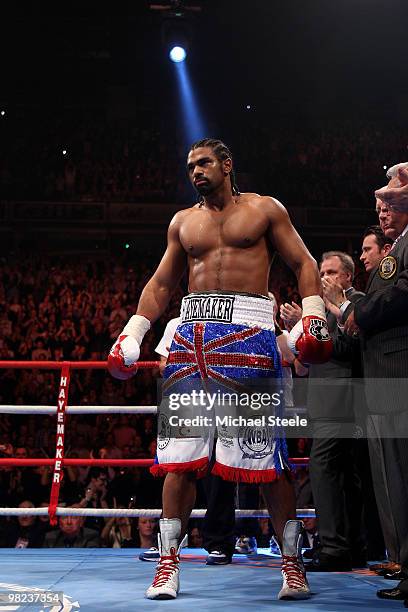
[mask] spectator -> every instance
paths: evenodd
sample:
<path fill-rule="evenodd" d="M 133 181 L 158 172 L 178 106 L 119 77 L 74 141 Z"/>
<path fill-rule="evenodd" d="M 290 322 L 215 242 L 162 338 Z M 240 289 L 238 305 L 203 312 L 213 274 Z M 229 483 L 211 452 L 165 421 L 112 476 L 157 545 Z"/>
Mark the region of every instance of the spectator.
<path fill-rule="evenodd" d="M 120 449 L 126 446 L 131 446 L 135 444 L 136 430 L 129 425 L 129 417 L 126 415 L 121 415 L 120 420 L 118 425 L 114 427 L 113 432 L 115 443 L 116 446 Z"/>
<path fill-rule="evenodd" d="M 139 517 L 137 523 L 137 534 L 135 538 L 136 542 L 136 546 L 142 548 L 151 548 L 157 546 L 157 537 L 158 523 L 157 519 L 150 518 L 146 517 Z"/>
<path fill-rule="evenodd" d="M 3 525 L 3 531 L 0 536 L 0 546 L 11 548 L 38 548 L 42 547 L 44 539 L 44 533 L 39 525 L 35 516 L 28 514 L 21 514 L 16 519 L 13 517 L 8 524 Z M 18 508 L 34 508 L 34 504 L 30 500 L 25 500 L 19 504 Z"/>
<path fill-rule="evenodd" d="M 201 533 L 198 527 L 197 526 L 193 526 L 190 531 L 188 538 L 188 543 L 189 547 L 194 548 L 203 548 L 203 538 Z"/>
<path fill-rule="evenodd" d="M 132 529 L 131 520 L 127 517 L 112 517 L 107 522 L 101 533 L 101 538 L 105 545 L 105 546 L 115 548 L 133 548 L 137 546 L 132 535 Z"/>
<path fill-rule="evenodd" d="M 81 503 L 81 507 L 92 508 L 108 508 L 107 500 L 108 486 L 108 475 L 106 470 L 99 468 L 92 468 L 90 472 L 90 477 L 85 492 L 85 496 Z M 102 517 L 87 517 L 85 523 L 86 527 L 96 530 L 100 533 L 102 531 L 105 521 Z"/>
<path fill-rule="evenodd" d="M 123 455 L 121 450 L 116 446 L 114 437 L 112 433 L 107 433 L 106 435 L 104 447 L 104 457 L 111 459 L 121 459 Z"/>
<path fill-rule="evenodd" d="M 99 535 L 97 531 L 84 527 L 84 517 L 78 516 L 59 516 L 59 529 L 51 531 L 46 534 L 44 545 L 45 548 L 89 548 L 100 547 L 101 543 Z M 72 504 L 71 508 L 78 508 L 80 504 Z"/>

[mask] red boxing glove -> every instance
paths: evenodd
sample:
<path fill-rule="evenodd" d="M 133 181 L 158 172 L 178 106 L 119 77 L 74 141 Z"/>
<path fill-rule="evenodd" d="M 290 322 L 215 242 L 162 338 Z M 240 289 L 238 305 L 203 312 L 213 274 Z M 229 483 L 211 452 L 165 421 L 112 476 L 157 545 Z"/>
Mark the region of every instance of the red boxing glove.
<path fill-rule="evenodd" d="M 111 375 L 116 378 L 122 380 L 127 380 L 136 374 L 138 368 L 137 363 L 140 353 L 140 348 L 135 339 L 130 336 L 120 335 L 115 343 L 112 347 L 109 354 L 107 364 L 108 369 Z"/>
<path fill-rule="evenodd" d="M 333 344 L 329 332 L 326 319 L 324 303 L 320 296 L 310 296 L 302 300 L 303 311 L 301 320 L 294 326 L 289 335 L 289 346 L 302 364 L 319 364 L 324 363 L 329 360 L 333 349 Z"/>
<path fill-rule="evenodd" d="M 150 321 L 144 317 L 139 315 L 134 315 L 125 327 L 112 347 L 109 354 L 107 364 L 108 370 L 113 377 L 122 380 L 127 380 L 135 375 L 138 368 L 137 364 L 140 354 L 140 345 L 146 332 L 150 329 Z"/>

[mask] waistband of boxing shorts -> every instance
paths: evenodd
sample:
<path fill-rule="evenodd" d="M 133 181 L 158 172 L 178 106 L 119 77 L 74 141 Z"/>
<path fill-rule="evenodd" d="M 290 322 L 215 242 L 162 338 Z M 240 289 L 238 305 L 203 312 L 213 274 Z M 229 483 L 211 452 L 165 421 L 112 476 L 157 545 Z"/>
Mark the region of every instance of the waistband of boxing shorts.
<path fill-rule="evenodd" d="M 196 322 L 211 322 L 242 325 L 249 327 L 259 327 L 263 329 L 274 331 L 274 304 L 268 297 L 256 294 L 220 291 L 191 293 L 182 300 L 180 315 L 180 324 Z"/>

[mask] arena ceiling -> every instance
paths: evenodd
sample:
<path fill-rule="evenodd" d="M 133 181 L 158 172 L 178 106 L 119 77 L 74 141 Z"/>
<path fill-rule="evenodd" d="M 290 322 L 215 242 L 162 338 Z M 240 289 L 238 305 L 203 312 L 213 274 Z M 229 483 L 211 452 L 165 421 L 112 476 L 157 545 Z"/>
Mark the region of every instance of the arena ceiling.
<path fill-rule="evenodd" d="M 201 12 L 187 11 L 187 19 L 191 19 L 193 34 L 189 60 L 189 69 L 195 90 L 205 110 L 217 108 L 226 115 L 249 104 L 252 108 L 267 111 L 272 115 L 334 116 L 366 113 L 390 118 L 405 115 L 408 102 L 408 81 L 407 77 L 408 39 L 405 31 L 408 20 L 408 2 L 403 0 L 250 0 L 194 0 L 185 4 L 202 8 Z M 166 6 L 167 2 L 139 0 L 118 8 L 112 4 L 73 2 L 65 5 L 54 3 L 51 9 L 28 2 L 2 9 L 1 30 L 2 72 L 1 105 L 23 105 L 79 108 L 84 106 L 106 108 L 123 100 L 123 105 L 165 108 L 176 103 L 173 68 L 163 50 L 161 25 L 166 11 L 151 10 L 150 4 Z"/>

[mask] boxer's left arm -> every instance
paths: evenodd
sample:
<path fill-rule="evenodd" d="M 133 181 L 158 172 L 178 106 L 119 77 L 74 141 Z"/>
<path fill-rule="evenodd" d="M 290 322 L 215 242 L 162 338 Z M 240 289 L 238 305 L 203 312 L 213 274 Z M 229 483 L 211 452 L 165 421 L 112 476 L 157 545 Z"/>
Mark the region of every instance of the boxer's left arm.
<path fill-rule="evenodd" d="M 317 264 L 307 249 L 301 238 L 293 226 L 286 210 L 278 201 L 271 198 L 264 198 L 264 208 L 269 218 L 269 238 L 279 253 L 296 275 L 299 289 L 302 299 L 302 320 L 297 323 L 291 331 L 289 344 L 297 353 L 301 362 L 308 364 L 326 362 L 330 357 L 332 350 L 332 342 L 328 331 L 324 303 L 322 297 L 322 287 Z"/>

